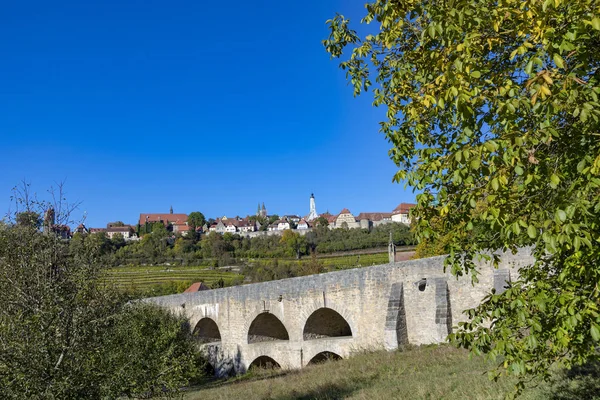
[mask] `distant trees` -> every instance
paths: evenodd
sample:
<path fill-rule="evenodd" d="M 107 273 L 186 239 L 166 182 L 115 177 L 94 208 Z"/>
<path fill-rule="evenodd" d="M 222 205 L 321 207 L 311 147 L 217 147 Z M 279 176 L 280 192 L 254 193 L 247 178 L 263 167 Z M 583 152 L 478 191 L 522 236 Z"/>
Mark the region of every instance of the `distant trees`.
<path fill-rule="evenodd" d="M 197 228 L 201 228 L 206 222 L 205 216 L 200 212 L 196 211 L 195 212 L 191 212 L 188 216 L 187 222 L 193 233 L 194 232 L 195 233 Z"/>

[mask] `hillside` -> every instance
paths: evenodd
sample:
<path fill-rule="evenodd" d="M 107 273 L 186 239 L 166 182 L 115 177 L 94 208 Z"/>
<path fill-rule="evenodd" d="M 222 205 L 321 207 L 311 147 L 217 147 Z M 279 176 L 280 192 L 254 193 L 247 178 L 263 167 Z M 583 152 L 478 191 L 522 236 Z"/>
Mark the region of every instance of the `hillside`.
<path fill-rule="evenodd" d="M 342 398 L 355 399 L 501 399 L 512 390 L 514 383 L 512 379 L 507 378 L 495 383 L 489 380 L 486 372 L 492 365 L 480 357 L 470 358 L 467 352 L 447 346 L 425 346 L 402 352 L 386 352 L 382 351 L 359 354 L 349 359 L 327 362 L 295 371 L 267 370 L 252 371 L 243 376 L 225 381 L 215 381 L 187 393 L 185 400 L 236 399 L 252 400 L 257 399 L 338 399 Z M 520 399 L 527 400 L 552 398 L 550 386 L 543 386 L 527 390 Z M 579 395 L 561 398 L 580 398 Z"/>

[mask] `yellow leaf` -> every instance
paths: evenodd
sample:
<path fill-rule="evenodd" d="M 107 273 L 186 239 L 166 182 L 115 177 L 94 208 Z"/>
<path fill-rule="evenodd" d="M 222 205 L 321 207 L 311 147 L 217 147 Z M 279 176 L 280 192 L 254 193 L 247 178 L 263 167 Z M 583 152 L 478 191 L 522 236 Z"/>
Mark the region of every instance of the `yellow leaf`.
<path fill-rule="evenodd" d="M 542 84 L 540 88 L 542 92 L 543 93 L 548 96 L 552 95 L 551 94 L 551 92 L 548 87 L 544 84 L 543 86 Z"/>
<path fill-rule="evenodd" d="M 542 74 L 543 79 L 550 85 L 553 84 L 553 80 L 551 78 L 548 73 L 543 73 L 545 74 Z"/>

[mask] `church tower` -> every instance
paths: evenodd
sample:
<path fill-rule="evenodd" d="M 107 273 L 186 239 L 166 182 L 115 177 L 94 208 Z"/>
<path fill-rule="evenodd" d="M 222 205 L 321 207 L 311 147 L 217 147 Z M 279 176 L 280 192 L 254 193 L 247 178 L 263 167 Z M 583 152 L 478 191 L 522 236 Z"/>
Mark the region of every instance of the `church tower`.
<path fill-rule="evenodd" d="M 311 221 L 317 219 L 319 216 L 316 211 L 316 207 L 314 195 L 315 194 L 311 193 L 310 200 L 310 211 L 308 216 L 307 219 L 306 217 L 307 221 Z"/>
<path fill-rule="evenodd" d="M 267 217 L 267 210 L 265 206 L 264 201 L 262 204 L 262 208 L 260 212 L 261 216 L 263 217 Z"/>

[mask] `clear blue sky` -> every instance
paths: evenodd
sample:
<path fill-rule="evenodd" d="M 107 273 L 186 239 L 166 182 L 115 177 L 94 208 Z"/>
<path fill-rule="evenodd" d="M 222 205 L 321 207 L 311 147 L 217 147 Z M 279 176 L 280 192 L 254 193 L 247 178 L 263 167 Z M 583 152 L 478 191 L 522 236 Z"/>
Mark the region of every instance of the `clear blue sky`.
<path fill-rule="evenodd" d="M 55 181 L 65 180 L 69 199 L 83 201 L 79 214 L 87 212 L 87 226 L 103 226 L 114 219 L 134 224 L 141 212 L 167 212 L 171 204 L 176 212 L 201 211 L 208 217 L 254 214 L 258 202 L 264 201 L 270 213 L 308 214 L 310 192 L 315 192 L 317 211 L 337 213 L 346 206 L 355 214 L 362 211 L 391 211 L 398 203 L 414 201 L 413 191 L 391 181 L 396 168 L 387 156 L 389 145 L 378 129 L 383 110 L 372 109 L 370 95 L 355 99 L 336 61 L 331 61 L 320 43 L 329 34 L 325 22 L 339 11 L 357 22 L 364 12 L 364 0 L 260 1 L 136 1 L 132 0 L 66 1 L 6 1 L 0 14 L 0 79 L 0 132 L 1 138 L 0 211 L 9 210 L 10 189 L 24 177 L 40 194 Z"/>

